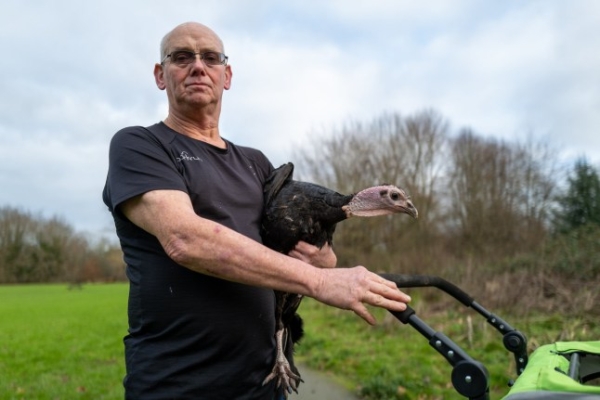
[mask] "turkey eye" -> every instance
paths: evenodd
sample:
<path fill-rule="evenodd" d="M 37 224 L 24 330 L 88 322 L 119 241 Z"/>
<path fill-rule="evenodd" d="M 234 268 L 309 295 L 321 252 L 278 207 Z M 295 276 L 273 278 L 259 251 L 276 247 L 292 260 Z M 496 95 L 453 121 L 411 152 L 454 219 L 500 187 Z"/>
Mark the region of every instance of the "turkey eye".
<path fill-rule="evenodd" d="M 390 196 L 392 200 L 395 200 L 393 201 L 399 200 L 400 197 L 398 192 L 392 192 L 391 196 Z"/>

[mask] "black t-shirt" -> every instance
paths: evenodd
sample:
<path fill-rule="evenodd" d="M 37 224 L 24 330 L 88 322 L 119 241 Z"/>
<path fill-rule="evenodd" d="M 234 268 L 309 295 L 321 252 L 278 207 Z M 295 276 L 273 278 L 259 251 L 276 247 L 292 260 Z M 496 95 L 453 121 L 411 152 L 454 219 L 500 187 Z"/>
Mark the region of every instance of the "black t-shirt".
<path fill-rule="evenodd" d="M 118 207 L 123 201 L 152 190 L 168 189 L 188 192 L 196 214 L 222 224 L 260 242 L 259 231 L 263 200 L 263 185 L 273 166 L 260 151 L 226 142 L 228 148 L 224 150 L 180 134 L 161 123 L 146 128 L 130 127 L 117 132 L 111 141 L 108 176 L 103 195 L 104 202 L 112 213 L 124 255 L 130 284 L 128 312 L 130 333 L 124 338 L 127 375 L 124 381 L 127 399 L 273 399 L 274 385 L 261 386 L 263 380 L 269 373 L 274 363 L 274 294 L 272 290 L 234 283 L 194 272 L 177 264 L 169 258 L 156 238 L 136 226 L 123 216 Z"/>

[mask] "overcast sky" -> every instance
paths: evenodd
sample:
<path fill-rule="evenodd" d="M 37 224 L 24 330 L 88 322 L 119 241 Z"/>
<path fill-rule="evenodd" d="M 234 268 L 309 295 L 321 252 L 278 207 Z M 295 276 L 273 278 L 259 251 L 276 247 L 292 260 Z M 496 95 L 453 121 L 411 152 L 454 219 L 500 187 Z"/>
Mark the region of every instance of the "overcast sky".
<path fill-rule="evenodd" d="M 222 135 L 235 142 L 259 148 L 277 165 L 291 160 L 291 150 L 309 142 L 311 132 L 329 130 L 350 121 L 370 121 L 385 112 L 397 112 L 405 116 L 430 107 L 447 119 L 454 131 L 467 126 L 479 134 L 512 140 L 530 134 L 547 139 L 568 160 L 585 154 L 594 163 L 600 162 L 600 0 L 510 0 L 496 1 L 466 0 L 297 0 L 81 1 L 46 1 L 4 0 L 0 9 L 0 206 L 10 206 L 46 216 L 59 216 L 80 232 L 113 234 L 112 220 L 100 198 L 107 170 L 107 148 L 113 133 L 127 125 L 149 125 L 165 118 L 167 107 L 165 94 L 156 88 L 152 74 L 162 36 L 177 24 L 192 20 L 207 24 L 222 37 L 234 72 L 232 89 L 226 93 L 221 122 Z"/>

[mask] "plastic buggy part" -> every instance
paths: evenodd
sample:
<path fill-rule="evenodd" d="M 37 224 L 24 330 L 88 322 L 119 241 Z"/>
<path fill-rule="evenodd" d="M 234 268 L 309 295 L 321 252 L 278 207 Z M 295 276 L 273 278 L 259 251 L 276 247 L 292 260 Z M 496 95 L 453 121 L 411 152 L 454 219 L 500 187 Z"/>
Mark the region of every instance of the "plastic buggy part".
<path fill-rule="evenodd" d="M 530 400 L 545 399 L 552 400 L 559 399 L 600 400 L 600 386 L 585 385 L 589 380 L 600 378 L 600 341 L 591 341 L 589 342 L 558 342 L 540 347 L 531 355 L 529 364 L 525 371 L 517 380 L 507 396 L 502 400 Z"/>

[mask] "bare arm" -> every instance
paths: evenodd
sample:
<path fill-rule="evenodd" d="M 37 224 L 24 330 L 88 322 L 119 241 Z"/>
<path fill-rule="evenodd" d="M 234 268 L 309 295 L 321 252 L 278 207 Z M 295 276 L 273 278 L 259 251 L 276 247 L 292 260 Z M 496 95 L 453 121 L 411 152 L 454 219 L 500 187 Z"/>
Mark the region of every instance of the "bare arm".
<path fill-rule="evenodd" d="M 280 254 L 224 226 L 196 215 L 187 193 L 175 190 L 158 190 L 149 192 L 129 200 L 121 205 L 122 213 L 136 225 L 157 237 L 166 252 L 175 262 L 197 272 L 241 283 L 305 295 L 339 308 L 352 310 L 368 322 L 375 323 L 375 318 L 366 310 L 365 303 L 402 312 L 410 298 L 398 290 L 393 282 L 388 281 L 362 267 L 347 269 L 324 269 L 316 268 L 303 261 Z"/>

